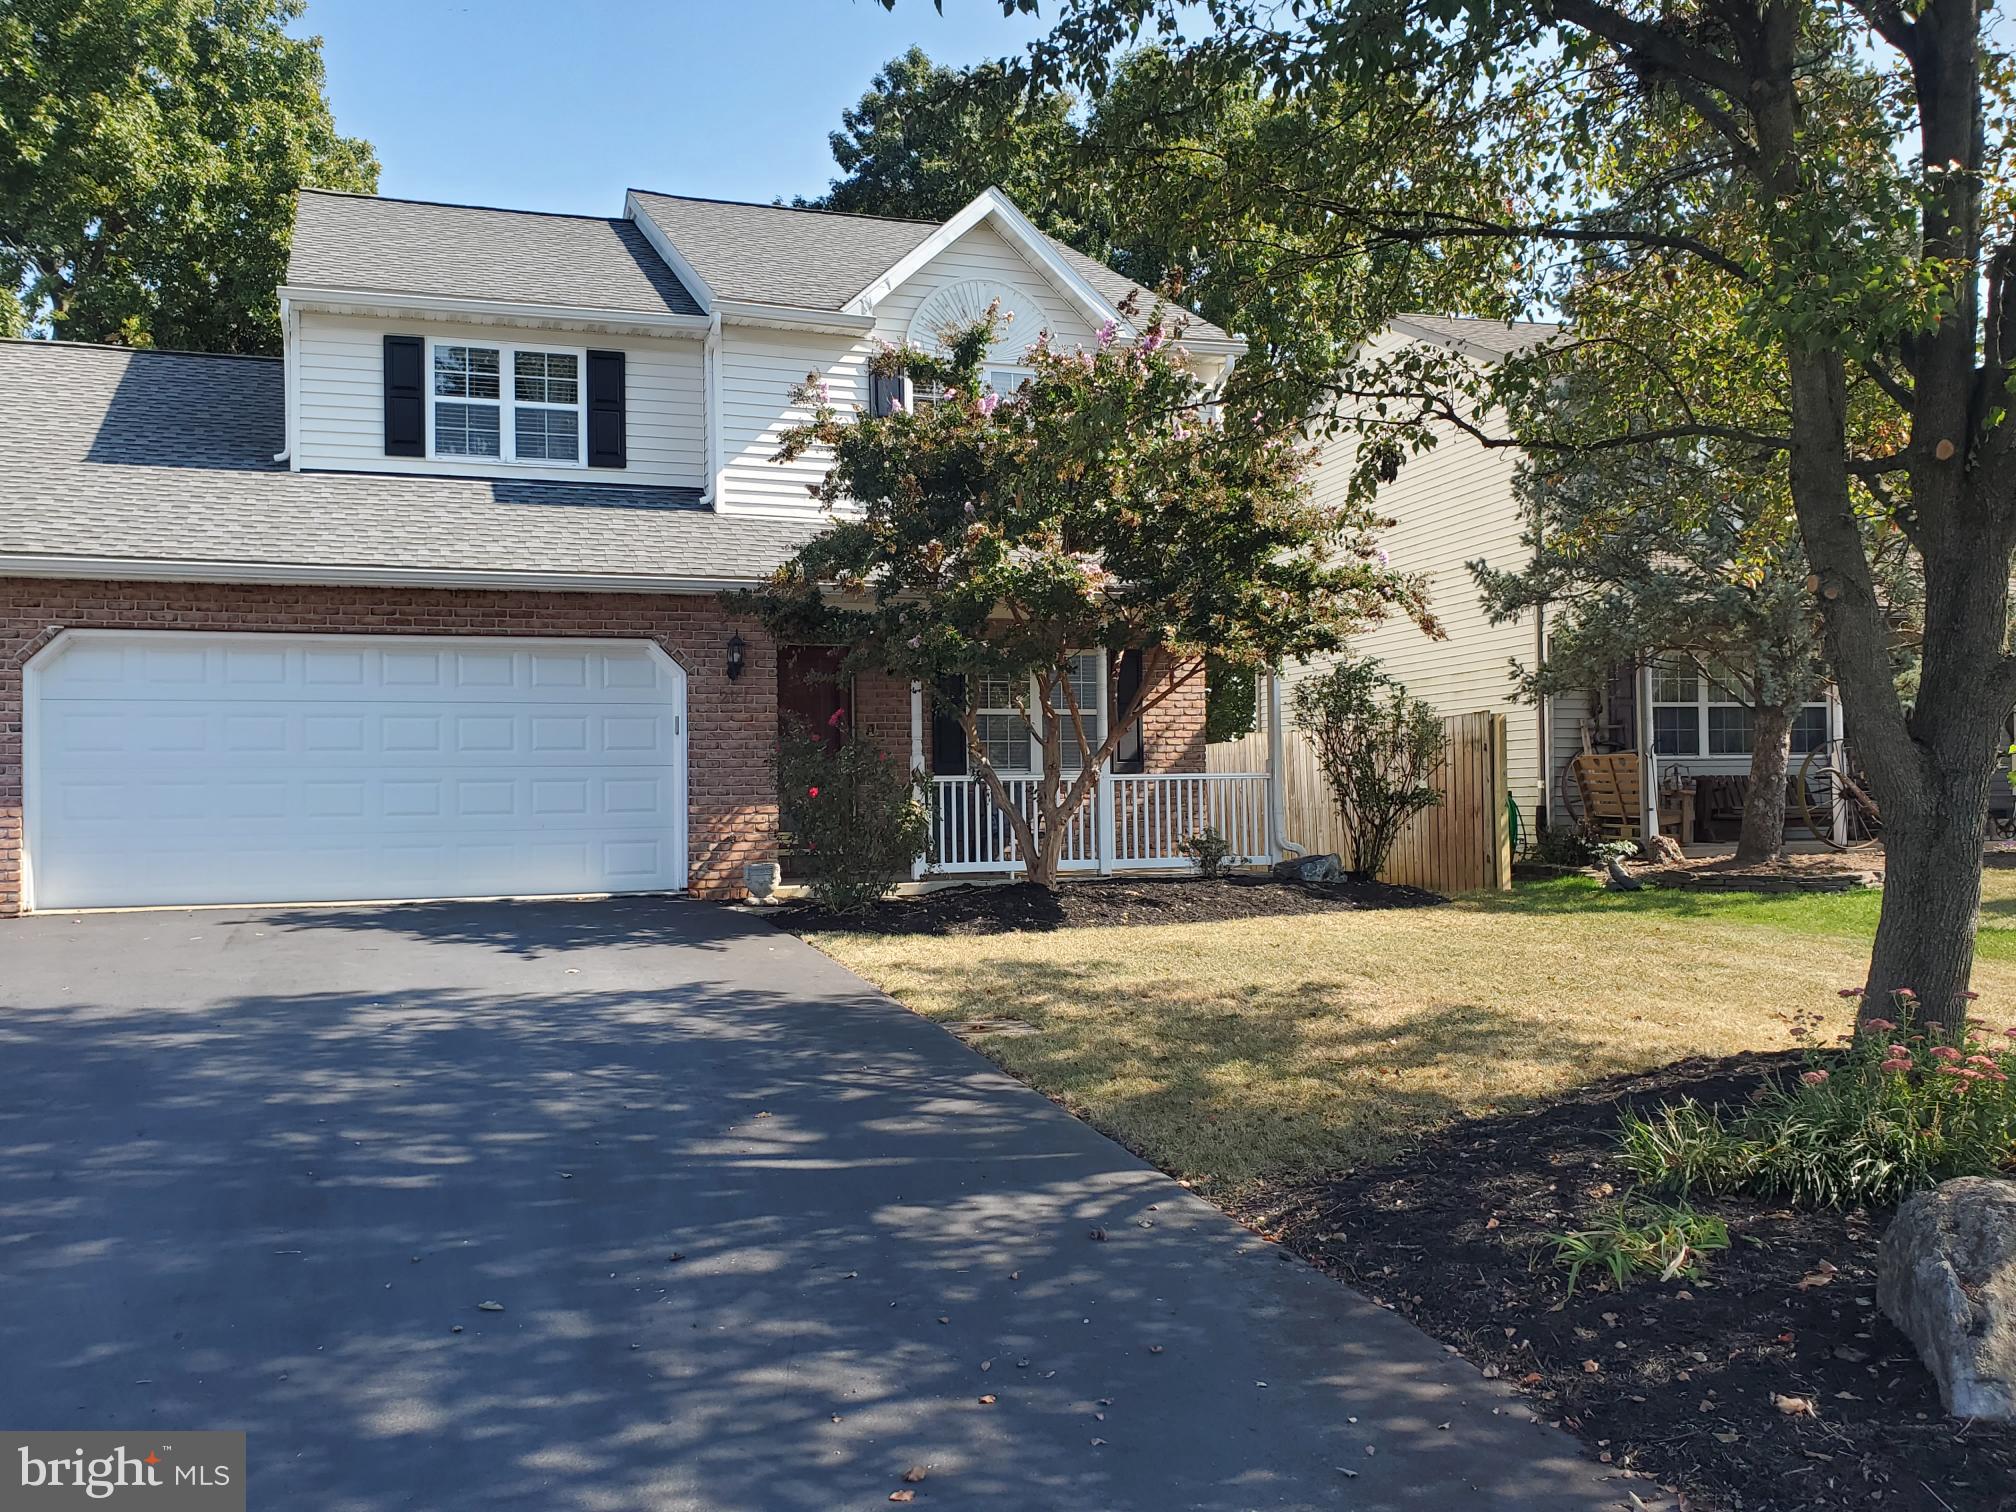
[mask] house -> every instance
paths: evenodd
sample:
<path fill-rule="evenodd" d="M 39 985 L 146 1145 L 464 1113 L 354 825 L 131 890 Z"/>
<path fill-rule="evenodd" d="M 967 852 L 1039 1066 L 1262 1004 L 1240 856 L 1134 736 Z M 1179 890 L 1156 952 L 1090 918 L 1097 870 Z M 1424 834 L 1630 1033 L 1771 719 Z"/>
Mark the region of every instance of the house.
<path fill-rule="evenodd" d="M 1526 520 L 1513 486 L 1521 455 L 1515 448 L 1490 447 L 1451 424 L 1437 423 L 1435 446 L 1407 463 L 1378 496 L 1378 510 L 1397 521 L 1381 538 L 1395 568 L 1425 576 L 1445 639 L 1431 640 L 1405 620 L 1384 621 L 1353 638 L 1356 652 L 1377 658 L 1409 691 L 1448 715 L 1493 711 L 1507 716 L 1507 779 L 1526 836 L 1578 821 L 1582 807 L 1569 765 L 1583 750 L 1641 752 L 1648 793 L 1679 781 L 1738 777 L 1748 772 L 1751 753 L 1748 711 L 1683 657 L 1618 670 L 1605 686 L 1530 702 L 1517 698 L 1514 664 L 1530 668 L 1546 661 L 1546 625 L 1534 615 L 1494 625 L 1484 613 L 1468 564 L 1480 560 L 1501 569 L 1524 564 Z M 1376 340 L 1375 351 L 1419 342 L 1488 365 L 1561 333 L 1552 323 L 1409 315 L 1396 318 Z M 1807 706 L 1793 731 L 1794 772 L 1809 750 L 1841 735 L 1840 709 L 1832 697 Z M 1317 475 L 1318 493 L 1343 490 L 1348 476 L 1340 453 L 1352 444 L 1348 436 L 1333 442 Z M 1710 838 L 1709 813 L 1704 803 L 1694 839 Z"/>
<path fill-rule="evenodd" d="M 944 223 L 879 219 L 632 191 L 615 217 L 555 215 L 319 192 L 301 194 L 281 310 L 285 355 L 275 360 L 27 342 L 0 343 L 0 912 L 99 906 L 665 891 L 736 897 L 749 865 L 777 856 L 778 805 L 771 760 L 781 715 L 851 702 L 856 729 L 892 755 L 934 770 L 941 816 L 974 813 L 959 745 L 935 738 L 919 690 L 868 676 L 836 689 L 828 650 L 780 645 L 723 610 L 721 591 L 757 582 L 817 530 L 816 461 L 773 462 L 794 385 L 816 372 L 839 405 L 877 403 L 863 366 L 878 341 L 922 341 L 997 301 L 1016 316 L 992 355 L 1004 385 L 1039 332 L 1086 345 L 1136 287 L 1048 238 L 992 190 Z M 1202 685 L 1157 707 L 1130 740 L 1125 780 L 1144 783 L 1204 772 Z M 1081 674 L 1103 711 L 1117 680 L 1171 673 L 1088 655 Z M 1240 350 L 1225 332 L 1195 321 L 1185 343 L 1208 376 Z M 1124 862 L 1124 844 L 1100 833 L 1073 852 L 1083 865 Z M 970 870 L 1001 865 L 998 827 L 960 852 Z"/>

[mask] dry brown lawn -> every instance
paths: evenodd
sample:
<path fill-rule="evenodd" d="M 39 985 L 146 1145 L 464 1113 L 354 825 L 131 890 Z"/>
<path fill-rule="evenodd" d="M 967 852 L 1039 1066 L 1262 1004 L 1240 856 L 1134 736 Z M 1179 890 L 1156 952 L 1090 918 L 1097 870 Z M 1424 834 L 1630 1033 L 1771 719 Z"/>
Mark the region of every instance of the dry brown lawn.
<path fill-rule="evenodd" d="M 1345 1168 L 1450 1119 L 1517 1105 L 1593 1080 L 1690 1056 L 1788 1048 L 1794 1012 L 1819 1010 L 1847 1023 L 1837 988 L 1860 980 L 1878 900 L 1872 895 L 1770 899 L 1662 894 L 1619 898 L 1576 880 L 1461 900 L 1442 908 L 1305 915 L 1222 924 L 1088 928 L 975 937 L 820 935 L 817 944 L 918 1012 L 939 1021 L 1018 1019 L 1036 1032 L 976 1039 L 988 1056 L 1168 1170 L 1221 1197 L 1266 1177 Z M 1989 871 L 1977 986 L 1990 1021 L 2016 1020 L 2016 871 Z"/>

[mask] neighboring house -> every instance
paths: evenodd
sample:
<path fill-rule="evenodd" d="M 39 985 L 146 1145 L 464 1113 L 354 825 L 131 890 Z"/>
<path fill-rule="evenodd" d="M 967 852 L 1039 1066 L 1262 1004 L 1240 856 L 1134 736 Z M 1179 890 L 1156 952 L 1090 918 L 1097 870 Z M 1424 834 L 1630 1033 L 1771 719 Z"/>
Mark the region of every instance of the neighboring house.
<path fill-rule="evenodd" d="M 1531 668 L 1545 660 L 1544 627 L 1531 614 L 1494 626 L 1485 615 L 1468 563 L 1480 560 L 1503 570 L 1524 564 L 1526 518 L 1514 490 L 1520 451 L 1487 446 L 1453 426 L 1441 424 L 1433 448 L 1408 462 L 1378 496 L 1378 511 L 1397 521 L 1381 538 L 1396 569 L 1425 576 L 1445 639 L 1432 640 L 1406 619 L 1389 620 L 1353 638 L 1354 649 L 1378 659 L 1409 691 L 1448 715 L 1487 711 L 1507 715 L 1507 781 L 1527 835 L 1573 821 L 1577 801 L 1568 781 L 1569 764 L 1581 751 L 1639 750 L 1639 706 L 1649 706 L 1656 778 L 1738 776 L 1748 772 L 1751 752 L 1748 712 L 1681 659 L 1640 669 L 1620 668 L 1604 687 L 1555 696 L 1538 705 L 1517 698 L 1513 664 Z M 1443 347 L 1483 364 L 1497 361 L 1559 334 L 1559 324 L 1410 315 L 1393 320 L 1374 350 L 1418 342 Z M 1830 702 L 1809 705 L 1793 730 L 1794 770 L 1808 750 L 1840 733 L 1839 709 Z M 1318 495 L 1347 485 L 1348 436 L 1335 442 L 1317 476 Z"/>
<path fill-rule="evenodd" d="M 1135 285 L 1045 237 L 993 191 L 941 225 L 631 192 L 619 217 L 565 216 L 303 192 L 282 309 L 285 357 L 274 361 L 32 342 L 0 346 L 0 909 L 680 890 L 737 896 L 748 864 L 777 856 L 778 803 L 771 763 L 781 711 L 818 715 L 844 700 L 865 738 L 956 783 L 964 749 L 933 728 L 914 689 L 865 675 L 847 690 L 822 680 L 831 652 L 774 645 L 754 623 L 730 619 L 717 595 L 758 581 L 819 528 L 815 461 L 772 462 L 794 385 L 816 372 L 840 405 L 887 404 L 863 366 L 877 341 L 920 341 L 997 300 L 1016 315 L 993 356 L 1005 385 L 1039 331 L 1088 345 Z M 1151 713 L 1122 765 L 1135 773 L 1203 772 L 1202 685 Z M 1082 670 L 1104 709 L 1114 683 L 1166 671 L 1093 655 Z M 1200 320 L 1185 338 L 1203 371 L 1220 371 L 1240 345 Z"/>

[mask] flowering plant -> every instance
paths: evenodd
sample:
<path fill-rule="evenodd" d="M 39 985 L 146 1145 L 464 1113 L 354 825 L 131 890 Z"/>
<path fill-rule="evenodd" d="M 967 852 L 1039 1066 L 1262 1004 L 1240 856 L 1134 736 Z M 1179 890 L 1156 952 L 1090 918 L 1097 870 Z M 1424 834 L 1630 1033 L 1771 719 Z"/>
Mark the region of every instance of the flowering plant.
<path fill-rule="evenodd" d="M 1624 1158 L 1641 1180 L 1669 1190 L 1747 1191 L 1816 1206 L 1893 1202 L 1917 1190 L 1963 1175 L 2004 1175 L 2016 1170 L 2016 1026 L 1998 1027 L 1965 1014 L 1971 995 L 1939 1020 L 1922 1019 L 1917 997 L 1906 989 L 1893 995 L 1892 1017 L 1868 1017 L 1836 1048 L 1811 1051 L 1804 1070 L 1788 1083 L 1770 1087 L 1749 1108 L 1733 1113 L 1688 1101 L 1624 1121 Z"/>

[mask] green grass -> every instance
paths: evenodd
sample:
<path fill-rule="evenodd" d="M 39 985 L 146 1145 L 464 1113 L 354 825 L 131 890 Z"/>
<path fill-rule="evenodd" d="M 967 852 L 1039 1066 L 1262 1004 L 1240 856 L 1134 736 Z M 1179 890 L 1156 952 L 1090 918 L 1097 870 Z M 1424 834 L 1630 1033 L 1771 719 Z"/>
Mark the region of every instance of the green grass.
<path fill-rule="evenodd" d="M 1541 917 L 1566 914 L 1698 920 L 1720 927 L 1749 926 L 1806 936 L 1872 940 L 1881 906 L 1881 891 L 1871 890 L 1834 894 L 1707 893 L 1664 889 L 1638 894 L 1614 893 L 1592 878 L 1568 877 L 1521 885 L 1510 892 L 1472 895 L 1462 901 L 1483 911 Z M 1984 872 L 1981 929 L 1976 941 L 1978 959 L 2016 962 L 2016 870 L 1997 869 Z"/>

